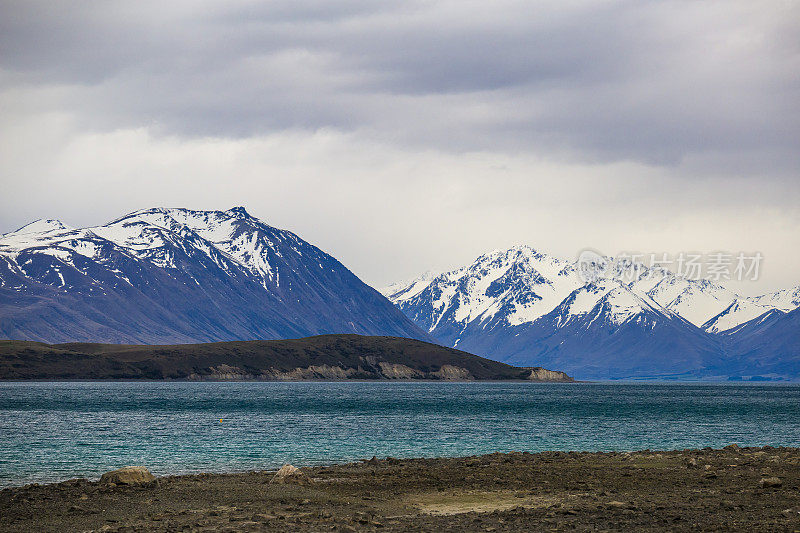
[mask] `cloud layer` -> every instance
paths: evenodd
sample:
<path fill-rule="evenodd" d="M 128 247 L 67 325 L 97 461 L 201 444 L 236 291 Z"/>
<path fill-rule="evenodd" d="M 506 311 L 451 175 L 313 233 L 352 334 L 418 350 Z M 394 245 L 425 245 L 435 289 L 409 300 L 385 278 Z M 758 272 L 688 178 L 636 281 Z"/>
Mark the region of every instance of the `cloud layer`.
<path fill-rule="evenodd" d="M 767 254 L 766 286 L 800 282 L 792 272 L 800 259 L 796 234 L 800 201 L 800 4 L 783 2 L 474 1 L 342 2 L 298 0 L 265 2 L 0 2 L 0 138 L 1 232 L 39 216 L 58 216 L 74 224 L 100 222 L 125 210 L 159 204 L 227 208 L 236 203 L 327 248 L 370 282 L 381 284 L 429 267 L 446 268 L 483 250 L 522 241 L 568 255 L 581 246 L 672 251 L 690 248 L 760 250 Z"/>

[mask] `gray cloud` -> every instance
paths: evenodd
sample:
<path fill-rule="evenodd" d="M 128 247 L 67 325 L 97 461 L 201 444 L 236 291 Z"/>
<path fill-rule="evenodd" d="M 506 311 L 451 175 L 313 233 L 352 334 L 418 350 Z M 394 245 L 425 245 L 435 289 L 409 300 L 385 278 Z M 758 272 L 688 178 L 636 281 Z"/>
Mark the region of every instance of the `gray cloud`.
<path fill-rule="evenodd" d="M 392 142 L 460 150 L 513 150 L 564 151 L 574 158 L 631 159 L 669 165 L 692 152 L 776 149 L 795 152 L 800 123 L 797 111 L 800 9 L 793 3 L 603 2 L 307 2 L 155 3 L 84 2 L 64 4 L 33 2 L 4 2 L 0 44 L 3 69 L 34 85 L 64 85 L 64 91 L 42 105 L 75 111 L 93 128 L 157 126 L 164 132 L 190 136 L 251 136 L 289 128 L 363 130 Z"/>

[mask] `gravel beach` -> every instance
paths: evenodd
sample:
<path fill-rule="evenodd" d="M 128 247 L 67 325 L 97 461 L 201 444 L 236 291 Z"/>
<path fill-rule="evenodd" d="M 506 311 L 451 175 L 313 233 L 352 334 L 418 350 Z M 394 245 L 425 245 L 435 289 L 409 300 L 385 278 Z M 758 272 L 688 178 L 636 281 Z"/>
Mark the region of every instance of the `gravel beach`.
<path fill-rule="evenodd" d="M 77 479 L 55 484 L 8 488 L 0 491 L 0 531 L 493 531 L 567 530 L 800 531 L 800 450 L 795 448 L 741 448 L 730 446 L 722 450 L 642 451 L 631 453 L 548 452 L 495 454 L 460 458 L 412 459 L 375 458 L 351 464 L 294 469 L 284 468 L 280 477 L 273 471 L 172 476 L 128 484 L 114 483 L 112 475 L 100 482 Z"/>

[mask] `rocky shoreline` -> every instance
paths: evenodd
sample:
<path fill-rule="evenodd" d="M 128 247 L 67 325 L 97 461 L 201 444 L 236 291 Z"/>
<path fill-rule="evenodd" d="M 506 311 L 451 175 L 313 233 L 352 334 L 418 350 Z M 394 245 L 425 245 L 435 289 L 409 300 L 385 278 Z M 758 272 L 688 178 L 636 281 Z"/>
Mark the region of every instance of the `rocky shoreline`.
<path fill-rule="evenodd" d="M 800 450 L 793 448 L 740 448 L 732 446 L 720 449 L 622 453 L 559 452 L 495 454 L 460 458 L 414 459 L 375 458 L 352 464 L 230 474 L 206 474 L 152 478 L 139 468 L 107 475 L 100 481 L 77 479 L 55 484 L 8 488 L 0 491 L 0 531 L 490 531 L 571 530 L 800 531 Z"/>

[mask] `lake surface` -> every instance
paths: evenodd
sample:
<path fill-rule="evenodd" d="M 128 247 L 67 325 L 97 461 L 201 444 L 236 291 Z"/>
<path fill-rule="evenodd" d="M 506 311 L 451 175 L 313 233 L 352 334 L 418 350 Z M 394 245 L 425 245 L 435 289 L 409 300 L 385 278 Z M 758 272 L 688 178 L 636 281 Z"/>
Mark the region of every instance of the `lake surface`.
<path fill-rule="evenodd" d="M 586 384 L 341 382 L 337 383 L 153 383 L 0 383 L 0 486 L 97 476 L 106 471 L 127 465 L 147 465 L 155 475 L 208 471 L 213 472 L 276 468 L 285 463 L 307 465 L 346 462 L 374 456 L 414 457 L 471 455 L 498 451 L 679 449 L 732 444 L 800 446 L 800 385 L 641 383 Z"/>

